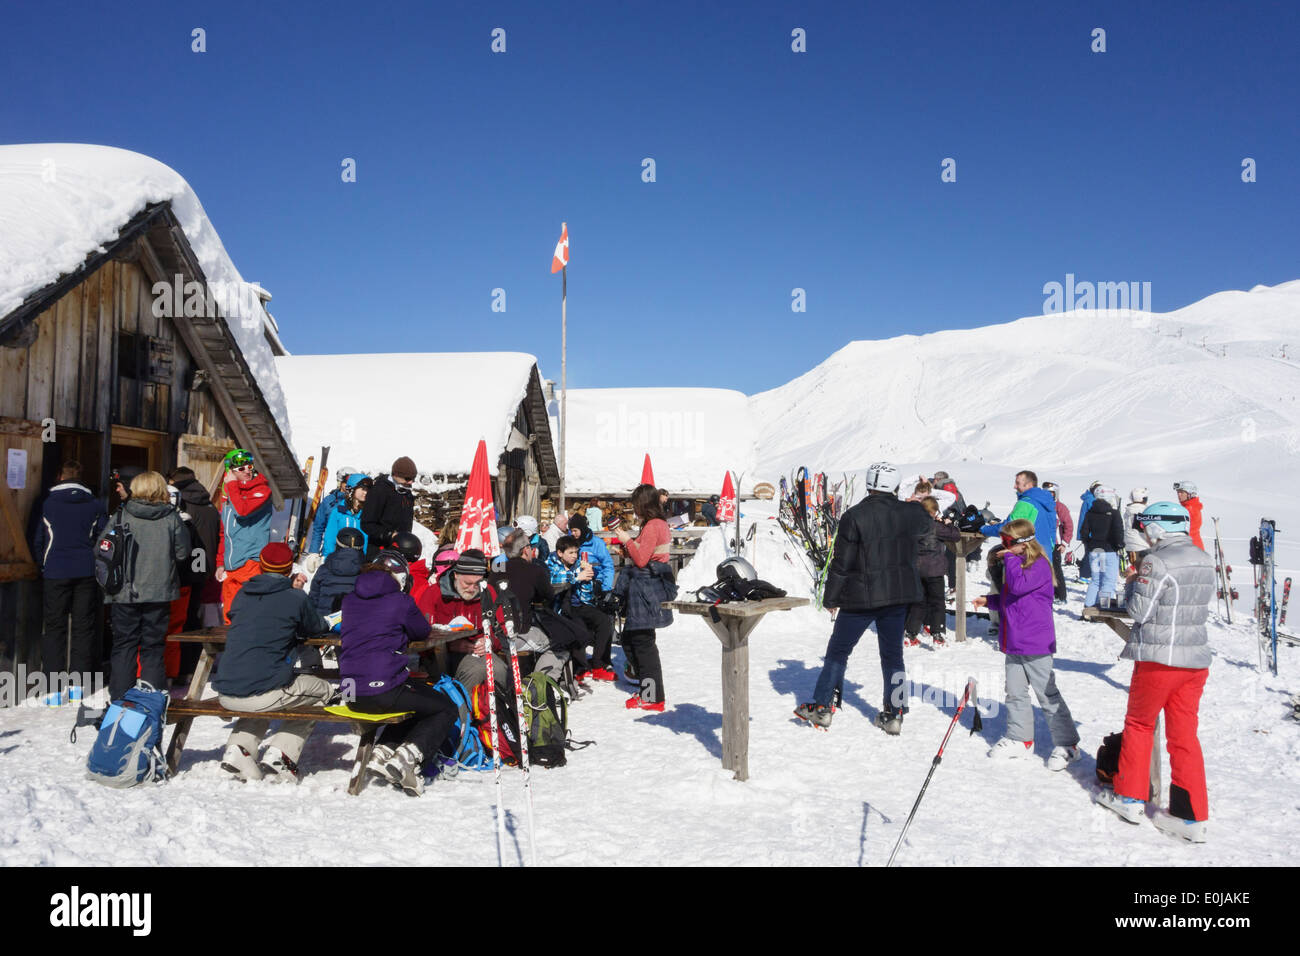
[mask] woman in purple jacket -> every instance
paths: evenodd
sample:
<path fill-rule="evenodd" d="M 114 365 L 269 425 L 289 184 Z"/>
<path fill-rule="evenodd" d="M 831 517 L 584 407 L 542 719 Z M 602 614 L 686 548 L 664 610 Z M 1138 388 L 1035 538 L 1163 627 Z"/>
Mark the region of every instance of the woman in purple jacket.
<path fill-rule="evenodd" d="M 376 745 L 367 770 L 417 797 L 423 790 L 422 767 L 427 758 L 433 757 L 450 733 L 459 713 L 456 704 L 427 680 L 412 677 L 408 668 L 407 647 L 410 641 L 427 639 L 432 627 L 405 590 L 410 574 L 405 560 L 396 550 L 386 549 L 360 571 L 354 592 L 343 598 L 339 667 L 344 690 L 356 695 L 350 703 L 352 710 L 372 714 L 414 712 L 409 720 L 385 729 L 383 743 Z"/>
<path fill-rule="evenodd" d="M 1035 526 L 1027 519 L 1016 519 L 1002 527 L 1001 536 L 1005 549 L 997 558 L 1004 563 L 1005 575 L 1001 592 L 976 598 L 973 603 L 1001 613 L 1000 649 L 1006 654 L 1006 704 L 1008 719 L 1006 735 L 989 752 L 990 758 L 1013 759 L 1032 754 L 1034 719 L 1029 693 L 1032 686 L 1049 725 L 1054 747 L 1048 761 L 1048 770 L 1060 771 L 1079 758 L 1079 737 L 1072 716 L 1054 681 L 1053 656 L 1056 650 L 1053 616 L 1054 578 L 1051 562 L 1035 537 Z"/>

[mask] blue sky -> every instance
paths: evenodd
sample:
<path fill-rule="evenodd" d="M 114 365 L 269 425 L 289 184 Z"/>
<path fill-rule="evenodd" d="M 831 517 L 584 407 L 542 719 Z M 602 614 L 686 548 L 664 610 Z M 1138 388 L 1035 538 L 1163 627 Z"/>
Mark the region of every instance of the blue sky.
<path fill-rule="evenodd" d="M 190 180 L 244 277 L 268 286 L 285 343 L 294 353 L 506 349 L 536 353 L 544 375 L 559 378 L 559 278 L 548 271 L 561 220 L 570 223 L 569 366 L 571 386 L 696 385 L 762 391 L 803 373 L 850 340 L 990 324 L 1043 310 L 1043 285 L 1073 272 L 1079 280 L 1152 282 L 1152 307 L 1166 312 L 1219 290 L 1300 279 L 1300 133 L 1295 122 L 1300 81 L 1300 9 L 1294 4 L 771 4 L 344 4 L 137 3 L 129 9 L 79 3 L 11 5 L 0 38 L 0 142 L 95 142 L 137 150 L 164 161 Z M 1258 182 L 1241 182 L 1242 158 L 1256 159 Z M 943 158 L 956 159 L 957 182 L 939 181 Z M 357 183 L 340 181 L 344 157 L 357 160 Z M 191 52 L 192 28 L 206 30 L 207 53 Z M 806 290 L 807 312 L 791 312 L 791 289 Z M 506 53 L 491 53 L 491 30 L 506 30 Z M 792 29 L 806 30 L 807 53 L 792 52 Z M 1106 53 L 1091 52 L 1093 28 L 1106 30 Z M 641 182 L 643 158 L 654 158 L 657 182 Z M 493 289 L 505 289 L 506 312 L 491 311 Z"/>

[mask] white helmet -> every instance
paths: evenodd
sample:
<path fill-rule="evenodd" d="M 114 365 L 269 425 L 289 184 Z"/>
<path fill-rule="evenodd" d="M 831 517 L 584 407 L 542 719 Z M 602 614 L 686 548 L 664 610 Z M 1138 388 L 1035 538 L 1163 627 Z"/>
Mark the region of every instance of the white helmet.
<path fill-rule="evenodd" d="M 868 491 L 881 491 L 893 494 L 897 492 L 901 481 L 901 474 L 895 466 L 887 462 L 878 462 L 872 464 L 866 471 L 866 486 Z"/>
<path fill-rule="evenodd" d="M 1190 481 L 1179 481 L 1172 484 L 1175 491 L 1182 491 L 1190 497 L 1197 497 L 1197 487 L 1195 483 Z"/>
<path fill-rule="evenodd" d="M 337 472 L 337 479 L 340 481 L 344 481 L 347 477 L 360 472 L 360 469 L 352 466 L 344 466 Z"/>
<path fill-rule="evenodd" d="M 1146 487 L 1136 487 L 1130 490 L 1129 497 L 1130 502 L 1145 502 L 1148 497 L 1148 492 Z"/>

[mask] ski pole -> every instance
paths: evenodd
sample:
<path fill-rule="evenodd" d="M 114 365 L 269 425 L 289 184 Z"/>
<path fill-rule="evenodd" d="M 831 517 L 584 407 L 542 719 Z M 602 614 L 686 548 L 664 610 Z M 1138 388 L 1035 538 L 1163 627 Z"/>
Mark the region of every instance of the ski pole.
<path fill-rule="evenodd" d="M 976 699 L 977 693 L 976 680 L 972 677 L 968 679 L 962 699 L 950 723 L 909 816 L 906 821 L 886 866 L 891 867 L 923 798 L 929 783 L 942 758 L 944 750 L 961 714 L 968 702 Z M 976 704 L 970 735 L 982 729 L 982 721 Z"/>
<path fill-rule="evenodd" d="M 499 756 L 499 743 L 495 699 L 494 669 L 491 630 L 495 620 L 495 605 L 491 600 L 486 580 L 480 583 L 480 604 L 482 615 L 486 619 L 487 627 L 481 628 L 487 641 L 486 672 L 490 735 L 492 746 L 497 827 L 497 839 L 499 866 L 504 866 L 504 848 L 505 830 L 502 800 L 501 777 L 501 764 Z"/>
<path fill-rule="evenodd" d="M 525 721 L 527 712 L 524 699 L 517 652 L 513 638 L 513 619 L 507 608 L 508 602 L 514 600 L 507 581 L 503 579 L 498 584 L 498 601 L 506 611 L 505 615 L 504 640 L 509 648 L 518 719 L 520 758 L 520 763 L 524 779 L 524 789 L 526 793 L 531 866 L 537 866 L 533 804 L 528 746 L 528 733 Z"/>

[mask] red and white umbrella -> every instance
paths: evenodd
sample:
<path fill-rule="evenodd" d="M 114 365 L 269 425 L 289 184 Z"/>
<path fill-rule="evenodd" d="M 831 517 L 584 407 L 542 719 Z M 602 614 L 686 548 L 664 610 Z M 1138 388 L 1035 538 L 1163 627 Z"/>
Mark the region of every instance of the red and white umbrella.
<path fill-rule="evenodd" d="M 654 478 L 649 454 L 647 453 L 645 456 L 640 483 L 645 484 L 656 485 Z"/>
<path fill-rule="evenodd" d="M 456 542 L 456 550 L 462 553 L 469 549 L 480 549 L 489 559 L 501 553 L 496 530 L 495 510 L 488 467 L 486 443 L 482 438 L 478 444 L 470 474 L 462 509 Z"/>
<path fill-rule="evenodd" d="M 727 471 L 717 507 L 717 519 L 720 524 L 725 524 L 734 520 L 736 516 L 736 499 L 731 474 Z"/>

